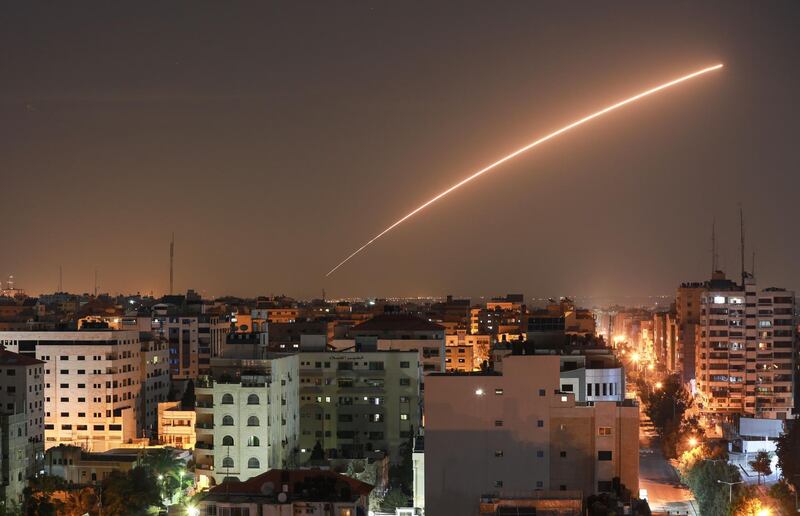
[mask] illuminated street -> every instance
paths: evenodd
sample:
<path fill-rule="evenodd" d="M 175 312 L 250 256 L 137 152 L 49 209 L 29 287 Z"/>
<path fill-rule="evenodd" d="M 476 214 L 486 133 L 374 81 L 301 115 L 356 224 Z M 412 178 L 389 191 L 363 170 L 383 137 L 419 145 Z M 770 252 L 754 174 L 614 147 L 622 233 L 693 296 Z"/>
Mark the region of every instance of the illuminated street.
<path fill-rule="evenodd" d="M 685 487 L 681 486 L 676 473 L 674 469 L 664 457 L 649 420 L 642 414 L 640 433 L 640 489 L 646 490 L 649 504 L 652 511 L 673 514 L 698 514 L 693 503 L 691 492 Z"/>

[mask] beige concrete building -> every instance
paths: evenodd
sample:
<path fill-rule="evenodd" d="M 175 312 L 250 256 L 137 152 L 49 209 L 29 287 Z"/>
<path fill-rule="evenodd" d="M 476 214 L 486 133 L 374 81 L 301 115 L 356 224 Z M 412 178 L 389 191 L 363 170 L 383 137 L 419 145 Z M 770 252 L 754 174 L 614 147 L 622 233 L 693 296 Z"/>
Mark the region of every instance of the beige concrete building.
<path fill-rule="evenodd" d="M 320 442 L 328 458 L 356 458 L 388 454 L 393 463 L 399 460 L 400 445 L 409 442 L 420 425 L 420 375 L 419 354 L 415 351 L 351 351 L 347 352 L 303 352 L 299 354 L 300 366 L 300 444 L 299 465 L 308 460 L 316 442 Z"/>
<path fill-rule="evenodd" d="M 696 345 L 695 338 L 698 325 L 700 321 L 700 307 L 702 298 L 706 290 L 706 283 L 695 283 L 684 283 L 677 289 L 676 303 L 677 347 L 675 353 L 675 371 L 680 373 L 683 382 L 687 383 L 695 379 L 695 351 Z"/>
<path fill-rule="evenodd" d="M 349 332 L 358 344 L 365 346 L 375 345 L 377 350 L 388 351 L 417 351 L 420 355 L 420 361 L 424 373 L 445 371 L 445 331 L 442 326 L 417 317 L 401 313 L 387 313 L 372 318 L 353 327 Z"/>
<path fill-rule="evenodd" d="M 462 344 L 463 345 L 449 345 L 445 347 L 446 355 L 445 361 L 446 363 L 446 371 L 470 372 L 475 370 L 474 364 L 473 347 L 474 346 Z"/>
<path fill-rule="evenodd" d="M 32 471 L 32 466 L 37 462 L 30 454 L 31 448 L 26 431 L 27 421 L 25 412 L 14 413 L 0 413 L 0 500 L 19 503 L 23 500 L 23 491 L 27 485 L 29 477 L 38 472 Z"/>
<path fill-rule="evenodd" d="M 137 438 L 141 385 L 140 361 L 141 345 L 138 331 L 83 330 L 79 331 L 0 332 L 0 341 L 5 341 L 8 348 L 24 350 L 44 362 L 44 424 L 45 448 L 65 444 L 81 446 L 90 451 L 102 451 L 119 446 Z"/>
<path fill-rule="evenodd" d="M 445 338 L 446 347 L 453 346 L 470 346 L 472 349 L 472 356 L 473 360 L 472 365 L 472 369 L 480 369 L 482 363 L 489 360 L 491 347 L 492 335 L 469 334 L 466 330 L 458 330 L 453 334 L 448 334 Z"/>
<path fill-rule="evenodd" d="M 794 356 L 796 333 L 794 322 L 795 297 L 794 292 L 776 288 L 759 289 L 754 279 L 748 276 L 743 287 L 732 282 L 722 285 L 712 282 L 701 298 L 699 323 L 697 329 L 697 386 L 701 399 L 701 408 L 704 412 L 719 414 L 738 414 L 770 419 L 791 419 L 794 405 Z"/>
<path fill-rule="evenodd" d="M 539 490 L 544 497 L 547 491 L 580 491 L 584 497 L 595 493 L 612 491 L 616 478 L 633 493 L 638 493 L 639 449 L 628 444 L 638 442 L 639 407 L 631 401 L 583 403 L 576 402 L 574 395 L 561 392 L 560 360 L 558 356 L 513 356 L 504 357 L 503 372 L 434 374 L 428 377 L 425 391 L 425 512 L 431 514 L 479 515 L 479 500 L 485 495 L 504 497 Z"/>
<path fill-rule="evenodd" d="M 163 445 L 184 449 L 194 449 L 196 441 L 196 433 L 195 429 L 196 421 L 196 414 L 194 410 L 182 410 L 180 401 L 162 402 L 158 404 L 158 442 Z"/>
<path fill-rule="evenodd" d="M 140 458 L 140 450 L 134 448 L 110 450 L 104 453 L 89 453 L 77 446 L 65 445 L 61 445 L 48 449 L 46 454 L 44 470 L 45 474 L 59 477 L 73 484 L 99 484 L 114 471 L 127 472 L 136 466 Z"/>
<path fill-rule="evenodd" d="M 299 432 L 299 387 L 300 383 L 299 360 L 298 355 L 268 354 L 262 359 L 214 358 L 211 364 L 211 375 L 196 382 L 196 427 L 197 440 L 195 448 L 196 475 L 200 484 L 221 483 L 224 478 L 231 477 L 243 481 L 271 469 L 286 467 L 295 457 Z"/>

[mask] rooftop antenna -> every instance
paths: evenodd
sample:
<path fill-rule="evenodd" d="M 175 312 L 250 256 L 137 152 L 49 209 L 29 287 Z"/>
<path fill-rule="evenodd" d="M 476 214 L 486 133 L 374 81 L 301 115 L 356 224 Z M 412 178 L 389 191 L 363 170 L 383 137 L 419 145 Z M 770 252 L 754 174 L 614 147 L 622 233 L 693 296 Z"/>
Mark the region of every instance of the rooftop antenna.
<path fill-rule="evenodd" d="M 756 260 L 756 252 L 755 247 L 752 252 L 752 257 L 751 272 L 753 276 L 754 277 L 755 277 L 756 271 L 756 266 L 755 268 Z"/>
<path fill-rule="evenodd" d="M 94 270 L 94 296 L 96 299 L 97 295 L 97 287 L 98 271 L 96 267 Z"/>
<path fill-rule="evenodd" d="M 174 278 L 174 233 L 173 231 L 170 246 L 170 277 L 169 294 L 173 296 Z"/>
<path fill-rule="evenodd" d="M 743 209 L 740 202 L 739 206 L 740 216 L 740 244 L 741 266 L 741 271 L 742 285 L 744 286 L 746 276 L 745 267 L 745 235 L 744 226 Z"/>
<path fill-rule="evenodd" d="M 59 275 L 58 290 L 59 292 L 63 292 L 63 274 L 62 267 L 63 266 L 59 265 Z"/>
<path fill-rule="evenodd" d="M 719 270 L 719 261 L 718 254 L 716 237 L 715 228 L 715 219 L 712 219 L 712 231 L 711 235 L 712 247 L 712 269 L 711 273 L 713 278 L 714 273 Z"/>

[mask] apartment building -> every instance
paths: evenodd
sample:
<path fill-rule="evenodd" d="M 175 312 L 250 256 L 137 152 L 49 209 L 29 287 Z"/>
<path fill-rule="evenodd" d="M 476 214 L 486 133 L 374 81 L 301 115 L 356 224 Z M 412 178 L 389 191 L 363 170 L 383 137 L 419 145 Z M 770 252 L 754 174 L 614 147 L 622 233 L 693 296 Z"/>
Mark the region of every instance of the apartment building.
<path fill-rule="evenodd" d="M 303 464 L 309 459 L 316 442 L 320 443 L 328 458 L 358 458 L 387 454 L 392 462 L 400 461 L 400 446 L 409 442 L 420 425 L 420 374 L 419 353 L 415 351 L 352 351 L 343 352 L 299 352 L 300 368 L 300 445 L 299 464 Z"/>
<path fill-rule="evenodd" d="M 420 361 L 424 373 L 445 371 L 445 330 L 442 326 L 409 314 L 399 313 L 385 313 L 374 317 L 353 327 L 349 333 L 354 339 L 356 344 L 362 345 L 362 349 L 374 344 L 378 350 L 387 351 L 417 351 L 420 356 Z"/>
<path fill-rule="evenodd" d="M 471 347 L 473 360 L 472 369 L 479 369 L 484 362 L 489 360 L 491 346 L 492 340 L 492 336 L 487 334 L 483 335 L 479 334 L 470 334 L 465 330 L 458 330 L 453 334 L 449 334 L 445 336 L 445 340 L 446 348 L 452 346 L 467 346 Z"/>
<path fill-rule="evenodd" d="M 445 361 L 446 365 L 446 371 L 452 371 L 469 372 L 475 370 L 474 361 L 473 346 L 462 344 L 460 345 L 449 345 L 445 347 L 446 355 Z"/>
<path fill-rule="evenodd" d="M 139 428 L 140 393 L 141 389 L 140 364 L 141 345 L 138 331 L 87 330 L 78 331 L 0 332 L 0 341 L 4 341 L 9 349 L 18 349 L 44 362 L 45 448 L 63 444 L 72 444 L 93 451 L 104 451 L 135 439 Z"/>
<path fill-rule="evenodd" d="M 183 314 L 169 310 L 165 315 L 154 317 L 153 324 L 154 332 L 168 342 L 169 354 L 170 374 L 173 379 L 190 379 L 209 374 L 211 359 L 220 355 L 226 336 L 230 331 L 231 322 L 228 317 L 208 314 Z"/>
<path fill-rule="evenodd" d="M 196 414 L 195 410 L 183 410 L 180 400 L 179 401 L 163 402 L 158 404 L 158 441 L 160 444 L 177 448 L 194 449 L 196 441 Z"/>
<path fill-rule="evenodd" d="M 717 272 L 712 277 L 711 282 L 697 283 L 699 282 L 684 283 L 678 288 L 676 298 L 677 348 L 675 352 L 675 369 L 681 376 L 683 382 L 688 383 L 695 379 L 696 375 L 695 367 L 696 335 L 698 326 L 700 322 L 700 314 L 702 297 L 711 283 L 711 288 L 726 289 L 732 283 L 725 279 L 721 272 Z"/>
<path fill-rule="evenodd" d="M 169 351 L 167 342 L 149 332 L 139 332 L 141 345 L 139 370 L 141 375 L 140 418 L 140 423 L 142 427 L 141 436 L 150 438 L 155 437 L 159 422 L 159 404 L 166 401 L 168 396 L 170 387 L 169 366 Z"/>
<path fill-rule="evenodd" d="M 195 450 L 196 474 L 200 485 L 219 484 L 227 477 L 244 481 L 272 469 L 286 467 L 296 460 L 295 454 L 299 433 L 299 389 L 300 383 L 299 360 L 298 355 L 267 354 L 261 359 L 234 358 L 215 358 L 211 360 L 210 375 L 196 381 L 196 439 Z"/>
<path fill-rule="evenodd" d="M 701 297 L 696 351 L 697 387 L 701 397 L 703 411 L 721 415 L 738 414 L 765 418 L 784 419 L 791 416 L 794 405 L 794 375 L 796 340 L 796 328 L 794 320 L 795 300 L 794 292 L 778 288 L 759 289 L 754 278 L 747 275 L 742 286 L 729 281 L 722 289 L 719 284 L 710 284 Z"/>
<path fill-rule="evenodd" d="M 633 401 L 599 401 L 592 403 L 575 402 L 575 394 L 561 392 L 560 357 L 555 355 L 513 355 L 503 358 L 503 371 L 431 374 L 427 379 L 425 399 L 425 512 L 432 514 L 478 515 L 481 497 L 519 496 L 522 492 L 534 494 L 539 498 L 556 497 L 563 491 L 579 491 L 585 497 L 594 493 L 611 492 L 618 481 L 633 493 L 638 493 L 639 449 L 629 443 L 638 442 L 639 408 Z"/>
<path fill-rule="evenodd" d="M 19 501 L 26 483 L 26 479 L 35 475 L 41 470 L 44 456 L 44 382 L 43 378 L 44 368 L 43 362 L 27 356 L 0 349 L 0 435 L 2 439 L 2 457 L 0 457 L 0 489 L 4 489 L 5 499 Z"/>

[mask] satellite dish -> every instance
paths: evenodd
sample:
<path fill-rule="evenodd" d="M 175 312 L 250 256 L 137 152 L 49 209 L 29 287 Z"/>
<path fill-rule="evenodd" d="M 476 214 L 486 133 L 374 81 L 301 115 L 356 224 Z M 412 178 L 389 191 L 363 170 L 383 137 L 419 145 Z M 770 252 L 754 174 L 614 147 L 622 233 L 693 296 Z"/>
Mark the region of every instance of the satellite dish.
<path fill-rule="evenodd" d="M 270 481 L 268 481 L 261 485 L 261 493 L 268 496 L 273 494 L 274 492 L 274 483 Z"/>
<path fill-rule="evenodd" d="M 280 492 L 277 497 L 279 503 L 286 503 L 288 498 L 287 494 L 284 492 Z"/>

